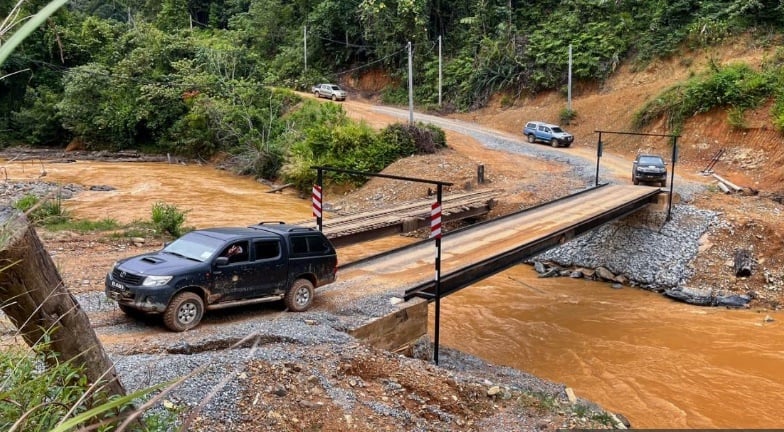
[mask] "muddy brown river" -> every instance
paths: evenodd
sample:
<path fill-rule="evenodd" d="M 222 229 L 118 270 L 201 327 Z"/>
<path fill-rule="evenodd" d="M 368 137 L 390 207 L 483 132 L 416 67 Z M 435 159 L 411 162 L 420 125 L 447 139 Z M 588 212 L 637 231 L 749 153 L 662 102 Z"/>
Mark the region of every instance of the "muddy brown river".
<path fill-rule="evenodd" d="M 476 355 L 494 363 L 511 366 L 572 387 L 578 395 L 628 417 L 635 428 L 775 428 L 784 425 L 780 407 L 784 405 L 784 328 L 779 313 L 703 308 L 676 303 L 655 294 L 632 288 L 612 289 L 606 284 L 564 279 L 539 279 L 528 266 L 518 266 L 445 298 L 442 303 L 441 343 Z M 94 219 L 110 217 L 122 223 L 149 218 L 152 204 L 160 200 L 188 211 L 186 225 L 197 227 L 252 224 L 264 220 L 300 221 L 310 218 L 310 202 L 292 191 L 268 194 L 269 186 L 222 171 L 198 166 L 80 162 L 64 164 L 46 163 L 46 180 L 88 186 L 109 185 L 116 191 L 85 191 L 64 204 L 75 217 Z M 340 250 L 342 264 L 374 252 L 380 252 L 407 243 L 407 239 L 393 238 Z M 38 162 L 3 163 L 9 179 L 28 180 L 41 175 Z"/>
<path fill-rule="evenodd" d="M 511 366 L 572 387 L 577 395 L 596 402 L 609 410 L 624 414 L 636 428 L 780 428 L 784 421 L 779 407 L 784 406 L 784 330 L 779 313 L 703 308 L 674 302 L 656 294 L 633 288 L 612 289 L 609 284 L 564 278 L 540 279 L 529 266 L 518 266 L 450 296 L 442 301 L 441 343 L 473 354 L 495 363 Z M 766 322 L 766 316 L 774 318 L 774 322 Z"/>

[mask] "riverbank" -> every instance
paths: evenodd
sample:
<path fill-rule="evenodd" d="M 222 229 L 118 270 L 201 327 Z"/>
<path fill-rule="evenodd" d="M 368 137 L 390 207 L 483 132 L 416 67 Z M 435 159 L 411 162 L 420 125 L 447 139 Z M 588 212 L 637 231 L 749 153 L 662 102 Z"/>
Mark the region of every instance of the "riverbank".
<path fill-rule="evenodd" d="M 130 392 L 198 371 L 167 394 L 153 411 L 177 418 L 178 423 L 191 422 L 191 430 L 300 430 L 310 428 L 335 431 L 353 428 L 359 430 L 553 430 L 578 427 L 603 428 L 622 425 L 624 420 L 579 397 L 563 385 L 540 379 L 520 371 L 492 365 L 474 357 L 441 347 L 439 368 L 432 365 L 432 354 L 426 338 L 415 350 L 418 359 L 369 348 L 346 334 L 344 322 L 354 314 L 379 315 L 379 311 L 363 309 L 385 302 L 362 301 L 338 315 L 316 310 L 300 314 L 286 313 L 276 306 L 212 312 L 200 327 L 182 334 L 167 332 L 155 318 L 137 319 L 126 316 L 102 294 L 102 280 L 114 259 L 159 248 L 160 238 L 131 239 L 112 237 L 97 233 L 51 232 L 41 229 L 39 235 L 56 263 L 67 287 L 74 292 L 116 366 L 121 380 Z M 62 189 L 65 185 L 38 180 L 6 187 L 5 203 L 29 194 L 44 196 Z M 74 194 L 63 200 L 65 207 L 91 185 L 67 188 Z M 6 337 L 13 332 L 5 323 Z"/>
<path fill-rule="evenodd" d="M 386 356 L 390 354 L 365 351 L 355 354 L 345 351 L 346 340 L 330 332 L 341 330 L 339 317 L 318 316 L 314 319 L 295 315 L 282 331 L 271 330 L 268 318 L 228 339 L 237 342 L 247 335 L 259 335 L 260 346 L 269 347 L 256 370 L 247 354 L 253 344 L 232 350 L 224 339 L 207 338 L 204 343 L 192 343 L 185 338 L 200 337 L 198 332 L 187 335 L 168 335 L 153 322 L 137 322 L 129 320 L 116 310 L 103 310 L 94 323 L 101 329 L 108 330 L 127 325 L 149 327 L 149 333 L 126 342 L 136 351 L 112 351 L 131 388 L 150 385 L 175 373 L 193 370 L 197 365 L 207 365 L 214 377 L 194 380 L 181 394 L 175 393 L 158 409 L 175 411 L 192 409 L 204 400 L 204 391 L 236 371 L 220 394 L 229 393 L 229 399 L 206 404 L 201 418 L 212 425 L 230 425 L 238 430 L 258 430 L 255 421 L 261 413 L 282 430 L 298 430 L 315 411 L 318 420 L 325 417 L 320 405 L 343 419 L 339 430 L 357 422 L 353 411 L 367 406 L 360 401 L 371 397 L 370 409 L 379 423 L 363 424 L 366 428 L 397 430 L 407 424 L 413 431 L 420 426 L 426 430 L 488 430 L 494 427 L 476 427 L 480 418 L 499 422 L 498 430 L 516 430 L 505 422 L 527 424 L 521 418 L 539 419 L 541 429 L 550 430 L 571 422 L 596 421 L 603 424 L 609 416 L 587 410 L 590 403 L 577 400 L 572 404 L 564 385 L 554 394 L 541 390 L 553 384 L 541 379 L 535 387 L 524 387 L 516 378 L 509 382 L 487 378 L 475 378 L 484 387 L 473 387 L 470 395 L 410 390 L 400 382 L 401 371 L 394 367 L 384 367 L 391 372 L 368 378 L 356 371 L 344 376 L 333 371 L 349 358 Z M 584 185 L 590 171 L 568 155 L 556 157 L 545 163 L 515 153 L 517 142 L 495 138 L 492 151 L 473 140 L 449 137 L 452 149 L 429 158 L 409 158 L 389 168 L 388 173 L 402 175 L 418 172 L 440 179 L 454 179 L 459 187 L 481 187 L 472 182 L 479 162 L 485 166 L 489 187 L 503 187 L 506 193 L 497 213 L 519 209 L 561 195 Z M 88 296 L 91 291 L 101 298 L 103 275 L 114 259 L 157 247 L 155 239 L 148 239 L 145 245 L 108 242 L 100 237 L 80 236 L 73 233 L 42 234 L 48 250 L 53 254 L 70 289 Z M 695 269 L 690 284 L 705 274 L 730 283 L 725 267 L 713 268 L 704 273 L 694 264 L 712 250 L 731 250 L 736 240 L 757 238 L 748 222 L 755 214 L 749 207 L 770 208 L 762 197 L 725 197 L 705 189 L 706 195 L 686 195 L 697 208 L 704 201 L 728 224 L 709 224 L 708 239 L 712 232 L 727 233 L 726 240 L 711 248 L 699 248 L 695 259 L 679 268 Z M 374 180 L 360 190 L 337 200 L 374 206 L 426 192 L 409 185 L 394 185 Z M 462 397 L 478 410 L 456 415 L 440 402 L 429 402 L 434 396 Z M 249 315 L 256 316 L 260 311 L 246 311 L 233 315 L 219 315 L 214 327 L 222 333 L 236 322 L 241 326 Z M 459 381 L 448 370 L 445 375 L 434 374 L 414 375 L 429 389 Z M 114 202 L 118 207 L 105 207 L 102 212 L 111 216 L 127 207 L 119 197 L 129 191 L 120 190 Z M 321 340 L 298 335 L 309 335 L 322 325 L 327 339 Z M 265 371 L 260 382 L 249 383 L 252 370 Z M 500 406 L 497 411 L 481 411 L 487 401 Z M 456 364 L 483 363 L 461 357 Z M 328 365 L 325 371 L 310 365 L 321 361 Z M 296 368 L 313 372 L 304 378 L 297 373 Z M 321 385 L 322 374 L 336 381 Z M 429 362 L 418 362 L 416 368 L 429 369 Z M 563 170 L 555 160 L 559 157 L 569 167 Z M 173 201 L 186 195 L 167 192 Z M 549 148 L 541 147 L 526 152 L 550 152 Z M 292 411 L 282 412 L 275 409 L 277 403 Z M 403 357 L 391 355 L 393 361 L 408 362 Z M 715 210 L 717 204 L 727 205 L 727 211 Z M 249 402 L 245 412 L 234 407 Z M 517 394 L 504 387 L 526 389 Z M 231 418 L 221 417 L 221 412 L 230 412 Z M 289 388 L 278 386 L 290 379 Z M 389 415 L 391 403 L 397 414 Z M 529 396 L 540 402 L 527 403 Z M 564 180 L 551 182 L 554 175 Z M 285 398 L 290 393 L 302 398 Z M 158 342 L 162 338 L 171 340 L 165 344 Z M 765 265 L 776 264 L 771 258 Z"/>

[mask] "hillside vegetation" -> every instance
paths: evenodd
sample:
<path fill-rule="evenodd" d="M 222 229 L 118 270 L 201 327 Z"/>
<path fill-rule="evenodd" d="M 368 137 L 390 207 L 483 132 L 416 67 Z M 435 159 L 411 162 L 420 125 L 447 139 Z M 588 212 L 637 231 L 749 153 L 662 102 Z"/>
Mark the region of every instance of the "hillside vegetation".
<path fill-rule="evenodd" d="M 522 2 L 461 0 L 452 2 L 417 0 L 369 0 L 290 2 L 275 0 L 183 0 L 106 2 L 73 0 L 18 49 L 0 69 L 0 123 L 4 145 L 19 143 L 41 146 L 163 152 L 207 159 L 222 152 L 232 154 L 244 173 L 306 185 L 311 179 L 307 168 L 314 163 L 339 162 L 345 168 L 378 170 L 393 159 L 439 142 L 439 132 L 424 144 L 410 144 L 423 134 L 413 130 L 400 142 L 402 128 L 380 134 L 346 119 L 341 107 L 316 107 L 290 92 L 275 89 L 307 90 L 318 81 L 335 81 L 352 88 L 354 94 L 377 96 L 386 103 L 407 103 L 408 43 L 411 47 L 415 104 L 442 112 L 463 112 L 487 107 L 493 97 L 505 108 L 543 94 L 552 94 L 558 110 L 552 122 L 583 121 L 596 113 L 594 108 L 564 107 L 571 46 L 575 95 L 607 91 L 620 69 L 639 74 L 660 63 L 675 62 L 690 74 L 626 106 L 633 111 L 616 128 L 681 133 L 694 117 L 717 110 L 728 113 L 723 120 L 736 132 L 755 128 L 758 121 L 769 131 L 779 131 L 784 124 L 784 52 L 779 48 L 784 20 L 784 3 L 749 0 L 638 2 L 587 0 Z M 743 37 L 766 54 L 752 60 L 723 61 L 719 54 L 707 62 L 692 65 L 693 52 L 711 52 Z M 10 17 L 11 28 L 40 7 L 39 2 L 1 1 L 0 15 Z M 439 51 L 442 55 L 443 103 L 438 107 Z"/>

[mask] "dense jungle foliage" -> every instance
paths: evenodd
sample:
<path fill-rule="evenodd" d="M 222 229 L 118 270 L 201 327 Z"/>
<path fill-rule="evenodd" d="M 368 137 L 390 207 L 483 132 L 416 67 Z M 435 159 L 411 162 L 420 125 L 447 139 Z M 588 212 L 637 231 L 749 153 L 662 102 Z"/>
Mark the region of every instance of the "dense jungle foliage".
<path fill-rule="evenodd" d="M 784 0 L 647 1 L 571 0 L 525 2 L 509 0 L 121 0 L 113 1 L 73 0 L 23 43 L 0 69 L 0 127 L 2 144 L 21 142 L 33 145 L 78 145 L 94 149 L 137 149 L 206 158 L 227 151 L 242 163 L 242 171 L 269 178 L 280 177 L 303 185 L 309 181 L 308 167 L 314 163 L 340 164 L 344 168 L 376 170 L 395 158 L 421 150 L 417 128 L 398 128 L 378 133 L 348 120 L 339 105 L 306 101 L 286 89 L 307 90 L 316 82 L 346 82 L 372 70 L 392 79 L 381 95 L 390 104 L 407 102 L 408 42 L 412 47 L 416 105 L 435 109 L 438 99 L 439 51 L 442 55 L 443 110 L 465 110 L 482 106 L 493 93 L 504 92 L 512 98 L 544 90 L 563 90 L 567 81 L 569 45 L 573 47 L 572 77 L 579 81 L 602 81 L 626 60 L 642 66 L 652 58 L 676 55 L 680 50 L 715 44 L 743 32 L 753 32 L 759 44 L 778 45 L 784 22 Z M 637 128 L 664 114 L 676 131 L 687 116 L 718 106 L 726 107 L 742 128 L 742 111 L 775 97 L 773 122 L 784 127 L 783 53 L 758 71 L 742 64 L 715 68 L 670 90 L 637 112 Z M 0 16 L 8 18 L 0 30 L 1 42 L 17 24 L 47 3 L 41 0 L 0 0 Z"/>

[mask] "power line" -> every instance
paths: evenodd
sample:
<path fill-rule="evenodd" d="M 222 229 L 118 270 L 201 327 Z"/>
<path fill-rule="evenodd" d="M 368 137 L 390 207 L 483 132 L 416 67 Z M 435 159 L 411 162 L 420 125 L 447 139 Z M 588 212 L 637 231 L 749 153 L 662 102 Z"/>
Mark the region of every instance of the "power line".
<path fill-rule="evenodd" d="M 348 47 L 354 48 L 375 49 L 375 47 L 367 45 L 360 45 L 347 42 L 339 41 L 319 36 L 316 36 L 316 38 L 322 40 L 330 42 Z"/>
<path fill-rule="evenodd" d="M 406 50 L 405 46 L 399 50 L 388 55 L 384 57 L 370 62 L 347 70 L 336 73 L 336 75 L 343 75 L 349 73 L 368 67 L 372 65 L 383 61 L 397 55 Z"/>

